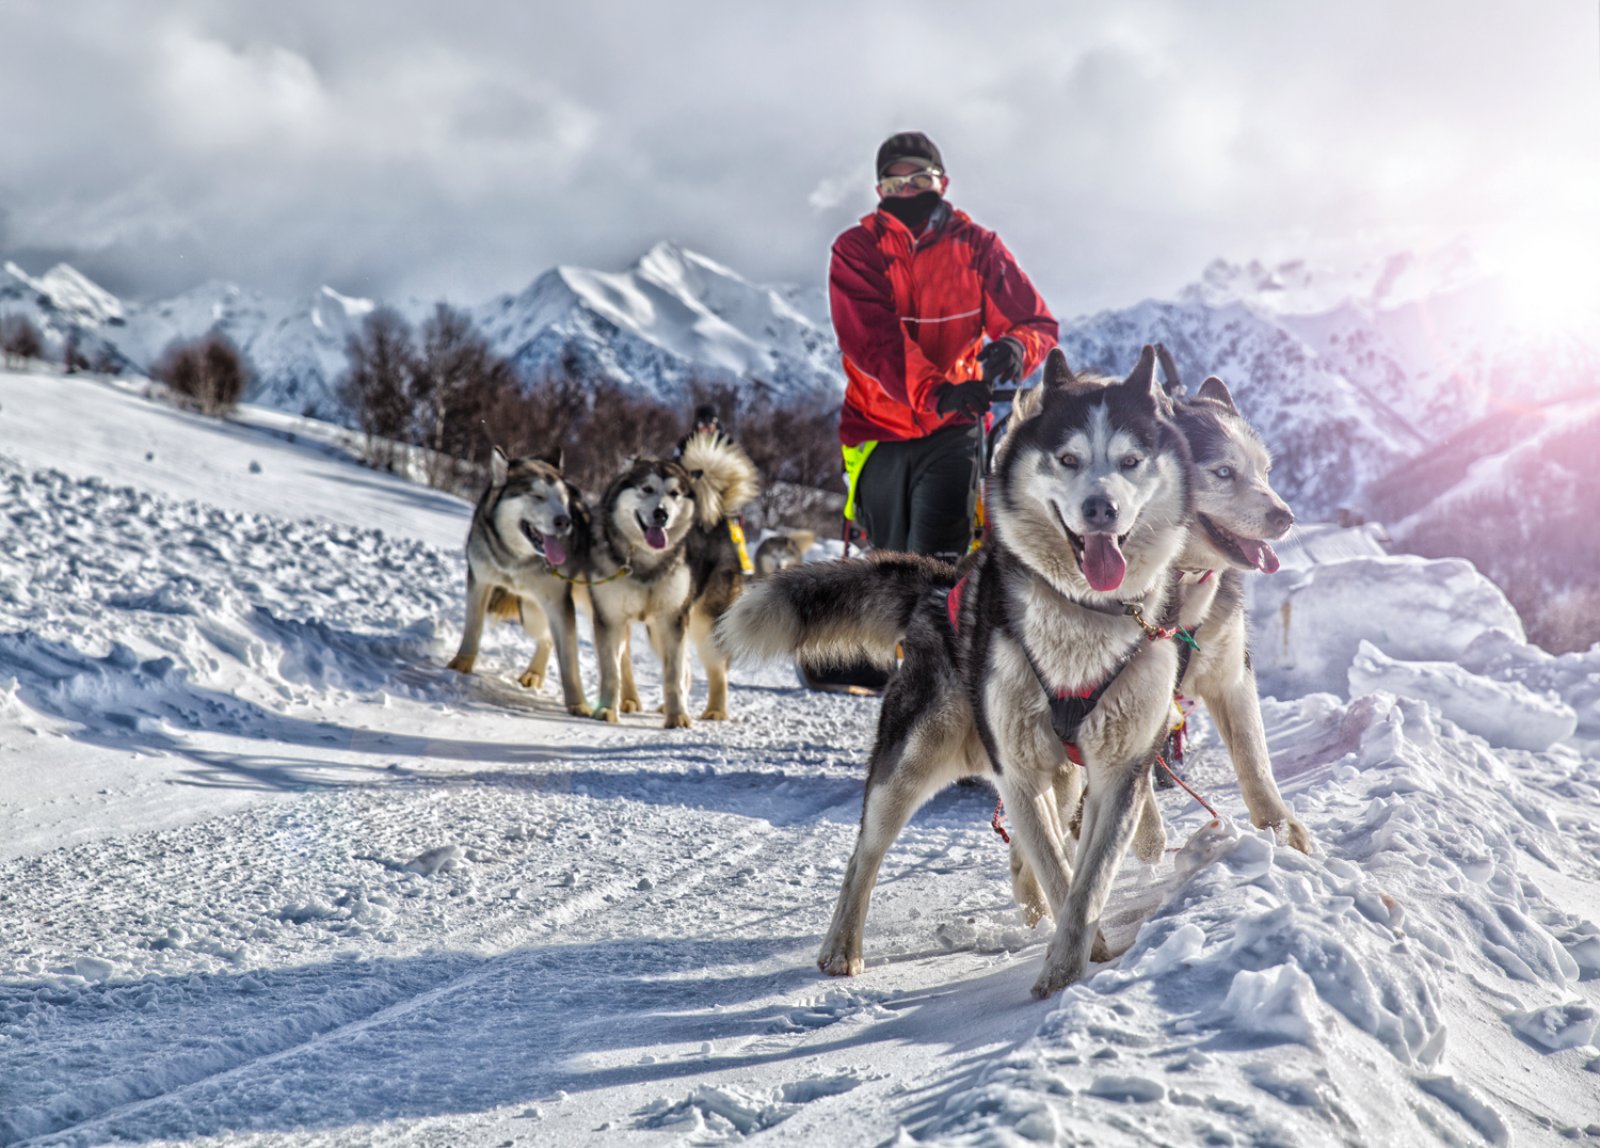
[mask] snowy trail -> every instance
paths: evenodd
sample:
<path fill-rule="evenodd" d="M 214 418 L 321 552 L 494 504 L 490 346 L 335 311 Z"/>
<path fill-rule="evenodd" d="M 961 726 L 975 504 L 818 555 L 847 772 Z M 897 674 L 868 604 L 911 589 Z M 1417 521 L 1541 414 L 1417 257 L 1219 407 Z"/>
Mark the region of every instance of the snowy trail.
<path fill-rule="evenodd" d="M 1263 703 L 1276 774 L 1318 847 L 1305 858 L 1246 826 L 1228 759 L 1202 718 L 1186 774 L 1233 821 L 1216 827 L 1181 793 L 1160 797 L 1174 851 L 1156 867 L 1124 866 L 1104 925 L 1126 954 L 1051 1002 L 1028 998 L 1047 933 L 1021 925 L 985 788 L 947 790 L 920 813 L 887 858 L 868 922 L 864 976 L 824 979 L 813 962 L 851 848 L 876 702 L 804 693 L 783 668 L 737 670 L 733 721 L 666 733 L 649 714 L 613 726 L 567 717 L 555 698 L 514 684 L 528 650 L 514 627 L 496 628 L 471 679 L 443 669 L 459 635 L 463 507 L 336 461 L 314 429 L 214 427 L 89 382 L 0 374 L 0 426 L 30 428 L 0 451 L 0 1144 L 275 1144 L 892 1143 L 906 1136 L 937 1143 L 1479 1144 L 1600 1142 L 1600 764 L 1589 740 L 1516 750 L 1465 734 L 1430 703 L 1383 690 Z M 1475 662 L 1573 708 L 1585 737 L 1600 729 L 1600 652 L 1552 661 L 1509 647 Z M 1543 718 L 1505 711 L 1488 725 L 1523 741 Z M 639 658 L 644 697 L 659 694 L 657 668 Z M 85 457 L 60 447 L 87 420 Z M 166 469 L 134 474 L 151 449 Z"/>

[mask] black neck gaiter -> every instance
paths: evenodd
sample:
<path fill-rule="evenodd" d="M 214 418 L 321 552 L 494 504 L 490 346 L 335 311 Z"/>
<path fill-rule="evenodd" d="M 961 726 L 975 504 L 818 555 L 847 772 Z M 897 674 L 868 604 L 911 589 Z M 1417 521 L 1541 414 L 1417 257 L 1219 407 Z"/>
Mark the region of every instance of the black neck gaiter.
<path fill-rule="evenodd" d="M 887 198 L 880 201 L 879 208 L 903 222 L 915 235 L 920 234 L 934 212 L 942 201 L 942 196 L 939 192 L 930 190 L 910 197 Z"/>

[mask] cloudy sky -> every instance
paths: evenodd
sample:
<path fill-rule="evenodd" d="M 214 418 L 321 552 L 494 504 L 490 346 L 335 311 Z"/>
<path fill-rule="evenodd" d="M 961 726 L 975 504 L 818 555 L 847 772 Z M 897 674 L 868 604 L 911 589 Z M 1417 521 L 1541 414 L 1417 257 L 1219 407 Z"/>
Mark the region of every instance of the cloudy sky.
<path fill-rule="evenodd" d="M 167 2 L 0 0 L 0 253 L 35 273 L 64 258 L 119 293 L 148 299 L 219 277 L 283 293 L 329 284 L 349 294 L 479 302 L 560 262 L 620 270 L 662 237 L 706 253 L 757 281 L 821 282 L 831 238 L 872 206 L 870 158 L 884 135 L 910 127 L 927 131 L 942 147 L 952 176 L 951 199 L 1004 237 L 1061 315 L 1173 292 L 1217 256 L 1271 259 L 1426 246 L 1466 233 L 1492 244 L 1538 243 L 1592 262 L 1600 246 L 1600 7 L 1595 0 L 1390 0 L 1067 3 L 690 0 L 667 2 Z"/>

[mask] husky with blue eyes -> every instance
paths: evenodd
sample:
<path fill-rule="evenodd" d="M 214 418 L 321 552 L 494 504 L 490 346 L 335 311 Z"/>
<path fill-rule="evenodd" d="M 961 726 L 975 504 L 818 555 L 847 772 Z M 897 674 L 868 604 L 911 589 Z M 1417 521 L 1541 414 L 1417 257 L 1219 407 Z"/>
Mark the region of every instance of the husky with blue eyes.
<path fill-rule="evenodd" d="M 885 554 L 781 570 L 743 595 L 718 626 L 718 639 L 734 657 L 800 657 L 813 664 L 873 657 L 889 668 L 904 654 L 884 694 L 857 842 L 818 962 L 825 973 L 851 976 L 863 970 L 862 936 L 870 897 L 883 856 L 917 808 L 946 785 L 964 776 L 985 776 L 1002 796 L 1021 856 L 1039 882 L 1056 927 L 1033 993 L 1048 996 L 1086 975 L 1111 883 L 1133 836 L 1153 759 L 1164 741 L 1179 668 L 1177 614 L 1183 599 L 1173 572 L 1194 520 L 1191 455 L 1155 376 L 1156 351 L 1147 345 L 1132 373 L 1122 380 L 1079 380 L 1058 349 L 1047 358 L 1037 413 L 1012 428 L 988 481 L 985 504 L 991 535 L 958 567 L 911 555 Z M 1088 783 L 1075 856 L 1060 811 L 1073 809 Z"/>

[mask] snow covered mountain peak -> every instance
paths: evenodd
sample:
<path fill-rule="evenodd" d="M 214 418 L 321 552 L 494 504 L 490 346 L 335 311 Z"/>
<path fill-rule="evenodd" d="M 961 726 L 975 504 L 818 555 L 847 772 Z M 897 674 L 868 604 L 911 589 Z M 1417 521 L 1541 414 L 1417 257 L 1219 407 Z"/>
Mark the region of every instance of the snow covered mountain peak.
<path fill-rule="evenodd" d="M 69 322 L 91 326 L 121 322 L 125 317 L 124 307 L 120 299 L 68 264 L 57 263 L 41 276 L 32 277 L 13 261 L 7 260 L 3 270 L 15 280 L 31 290 Z"/>
<path fill-rule="evenodd" d="M 1270 264 L 1254 259 L 1239 264 L 1219 257 L 1206 267 L 1199 282 L 1184 288 L 1181 301 L 1219 307 L 1239 301 L 1275 315 L 1314 315 L 1350 305 L 1367 310 L 1391 309 L 1460 289 L 1486 277 L 1485 268 L 1471 244 L 1463 238 L 1439 248 L 1423 252 L 1402 251 L 1349 264 L 1297 259 Z"/>
<path fill-rule="evenodd" d="M 580 369 L 585 376 L 648 392 L 665 403 L 682 403 L 700 383 L 736 385 L 752 381 L 788 396 L 837 394 L 839 384 L 833 336 L 825 324 L 814 319 L 820 307 L 797 300 L 792 291 L 755 285 L 717 261 L 668 241 L 657 243 L 625 271 L 612 272 L 562 265 L 540 276 L 519 294 L 502 296 L 478 309 L 477 316 L 492 344 L 532 379 L 556 370 Z"/>

